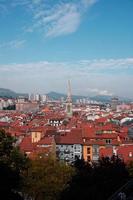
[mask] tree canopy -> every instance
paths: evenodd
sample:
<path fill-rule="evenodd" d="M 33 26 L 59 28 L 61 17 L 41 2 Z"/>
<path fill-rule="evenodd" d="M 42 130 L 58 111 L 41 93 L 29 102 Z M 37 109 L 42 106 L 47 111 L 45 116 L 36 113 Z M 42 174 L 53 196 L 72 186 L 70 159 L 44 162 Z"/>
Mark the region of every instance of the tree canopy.
<path fill-rule="evenodd" d="M 26 156 L 20 152 L 18 147 L 15 147 L 15 138 L 11 137 L 10 135 L 6 134 L 4 130 L 0 130 L 0 195 L 4 197 L 4 199 L 8 200 L 9 199 L 21 199 L 21 197 L 19 194 L 20 189 L 22 182 L 22 172 L 25 168 L 27 164 L 28 160 Z"/>
<path fill-rule="evenodd" d="M 85 199 L 94 200 L 100 200 L 98 199 L 106 200 L 120 187 L 127 181 L 129 177 L 128 172 L 126 166 L 123 161 L 122 161 L 117 157 L 113 156 L 112 158 L 104 157 L 100 159 L 98 163 L 89 164 L 83 160 L 81 160 L 77 159 L 75 163 L 75 168 L 77 169 L 77 173 L 73 177 L 69 187 L 65 189 L 63 193 L 62 194 L 62 200 L 67 200 L 67 199 L 71 200 L 76 199 L 80 200 Z"/>
<path fill-rule="evenodd" d="M 55 200 L 59 199 L 61 193 L 67 186 L 68 182 L 70 182 L 73 172 L 74 174 L 74 169 L 70 166 L 55 160 L 51 157 L 46 157 L 40 156 L 42 157 L 35 158 L 37 159 L 31 161 L 31 164 L 28 170 L 25 184 L 24 191 L 27 195 L 27 196 L 31 198 L 31 196 L 33 200 Z"/>

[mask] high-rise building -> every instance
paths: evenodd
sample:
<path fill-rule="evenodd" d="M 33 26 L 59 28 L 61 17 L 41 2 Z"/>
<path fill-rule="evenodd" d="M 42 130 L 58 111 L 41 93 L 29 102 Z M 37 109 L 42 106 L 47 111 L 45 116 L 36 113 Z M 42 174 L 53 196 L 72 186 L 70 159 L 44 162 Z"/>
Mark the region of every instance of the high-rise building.
<path fill-rule="evenodd" d="M 42 102 L 46 102 L 47 100 L 47 96 L 48 95 L 45 94 L 41 95 L 41 100 Z"/>
<path fill-rule="evenodd" d="M 41 99 L 41 95 L 39 94 L 35 94 L 31 93 L 33 94 L 29 94 L 29 101 L 35 101 L 39 102 Z"/>
<path fill-rule="evenodd" d="M 40 99 L 40 94 L 35 94 L 35 101 L 38 101 L 39 103 Z"/>
<path fill-rule="evenodd" d="M 35 97 L 34 99 L 34 94 L 32 93 L 33 94 L 29 94 L 29 96 L 28 100 L 30 101 L 34 101 Z"/>
<path fill-rule="evenodd" d="M 67 117 L 72 117 L 73 112 L 72 109 L 72 99 L 71 88 L 71 84 L 69 79 L 68 81 L 68 90 L 66 102 L 66 111 Z"/>
<path fill-rule="evenodd" d="M 119 103 L 119 99 L 117 97 L 113 97 L 111 100 L 111 108 L 114 112 L 116 110 Z"/>

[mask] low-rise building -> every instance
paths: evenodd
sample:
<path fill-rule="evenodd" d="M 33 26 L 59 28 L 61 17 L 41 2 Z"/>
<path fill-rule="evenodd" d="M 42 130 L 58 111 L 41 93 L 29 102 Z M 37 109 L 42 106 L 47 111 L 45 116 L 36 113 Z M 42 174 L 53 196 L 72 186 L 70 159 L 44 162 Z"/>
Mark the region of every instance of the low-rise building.
<path fill-rule="evenodd" d="M 56 147 L 57 155 L 59 159 L 70 163 L 74 162 L 77 157 L 81 159 L 82 157 L 82 133 L 81 129 L 73 129 L 69 132 L 63 132 L 63 134 L 60 134 L 60 135 L 56 137 Z"/>

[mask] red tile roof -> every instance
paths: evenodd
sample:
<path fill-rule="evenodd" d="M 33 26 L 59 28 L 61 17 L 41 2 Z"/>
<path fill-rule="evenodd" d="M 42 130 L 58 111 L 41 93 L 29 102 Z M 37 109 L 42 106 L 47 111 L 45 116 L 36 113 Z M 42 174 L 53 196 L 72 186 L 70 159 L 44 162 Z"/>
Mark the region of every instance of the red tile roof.
<path fill-rule="evenodd" d="M 51 145 L 53 141 L 53 137 L 45 137 L 41 139 L 37 144 L 38 145 Z"/>
<path fill-rule="evenodd" d="M 127 162 L 128 162 L 133 160 L 133 144 L 129 145 L 126 145 L 118 147 L 118 152 L 117 150 L 118 156 L 122 156 L 122 157 L 126 163 Z"/>
<path fill-rule="evenodd" d="M 75 129 L 71 130 L 71 132 L 64 132 L 63 135 L 57 136 L 56 137 L 56 143 L 59 144 L 82 144 L 82 130 L 80 129 Z"/>
<path fill-rule="evenodd" d="M 35 148 L 35 144 L 33 144 L 31 140 L 31 136 L 26 136 L 26 138 L 25 136 L 20 144 L 20 149 L 25 152 L 32 152 Z"/>
<path fill-rule="evenodd" d="M 133 144 L 128 145 L 118 146 L 116 148 L 116 152 L 118 156 L 118 157 L 122 158 L 125 162 L 133 161 Z M 109 156 L 110 158 L 113 154 L 113 148 L 111 147 L 109 148 L 101 148 L 99 151 L 100 156 L 105 156 L 103 157 Z"/>

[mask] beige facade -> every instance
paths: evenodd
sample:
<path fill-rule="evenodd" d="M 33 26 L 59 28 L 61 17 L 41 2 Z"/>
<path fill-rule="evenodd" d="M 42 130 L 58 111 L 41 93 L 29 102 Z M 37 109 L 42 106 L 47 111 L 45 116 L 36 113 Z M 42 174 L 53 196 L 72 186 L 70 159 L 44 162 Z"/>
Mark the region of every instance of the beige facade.
<path fill-rule="evenodd" d="M 32 143 L 40 142 L 39 141 L 41 140 L 42 134 L 41 132 L 33 132 L 31 133 L 31 137 Z"/>

